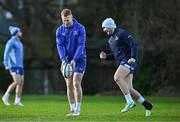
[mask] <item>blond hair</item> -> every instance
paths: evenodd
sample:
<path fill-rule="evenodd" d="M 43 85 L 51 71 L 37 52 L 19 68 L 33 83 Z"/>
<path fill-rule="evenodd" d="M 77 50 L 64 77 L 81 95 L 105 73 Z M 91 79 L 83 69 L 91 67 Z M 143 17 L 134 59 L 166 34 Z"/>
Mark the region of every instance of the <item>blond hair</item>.
<path fill-rule="evenodd" d="M 66 16 L 72 15 L 72 14 L 71 10 L 66 8 L 67 9 L 64 9 L 60 12 L 61 16 L 68 17 Z"/>

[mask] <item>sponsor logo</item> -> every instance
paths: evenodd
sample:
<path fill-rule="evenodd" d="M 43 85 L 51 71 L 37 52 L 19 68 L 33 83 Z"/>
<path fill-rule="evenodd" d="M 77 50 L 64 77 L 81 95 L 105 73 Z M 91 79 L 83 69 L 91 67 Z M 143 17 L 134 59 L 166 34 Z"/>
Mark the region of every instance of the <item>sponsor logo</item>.
<path fill-rule="evenodd" d="M 115 40 L 118 40 L 119 39 L 116 35 L 115 38 Z"/>
<path fill-rule="evenodd" d="M 83 71 L 83 68 L 79 68 L 80 71 Z"/>
<path fill-rule="evenodd" d="M 124 64 L 124 67 L 125 65 L 128 69 L 129 68 L 131 67 L 127 64 Z"/>
<path fill-rule="evenodd" d="M 78 33 L 79 32 L 75 31 L 74 30 L 73 35 L 77 35 Z"/>
<path fill-rule="evenodd" d="M 20 73 L 20 71 L 18 70 L 15 71 L 18 73 Z"/>
<path fill-rule="evenodd" d="M 128 38 L 131 38 L 133 36 L 129 35 Z"/>
<path fill-rule="evenodd" d="M 63 32 L 62 35 L 63 36 L 67 35 Z"/>

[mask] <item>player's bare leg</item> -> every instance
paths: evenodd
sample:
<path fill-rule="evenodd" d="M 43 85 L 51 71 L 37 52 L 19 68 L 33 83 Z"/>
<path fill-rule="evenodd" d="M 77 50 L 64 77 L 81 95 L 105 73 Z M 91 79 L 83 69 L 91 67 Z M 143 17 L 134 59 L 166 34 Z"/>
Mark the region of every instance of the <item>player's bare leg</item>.
<path fill-rule="evenodd" d="M 136 99 L 136 100 L 141 97 L 140 93 L 136 91 L 133 87 L 132 83 L 133 81 L 133 74 L 128 74 L 126 78 L 125 76 L 125 79 L 128 85 L 130 93 L 131 93 L 132 97 Z"/>
<path fill-rule="evenodd" d="M 68 78 L 68 79 L 65 78 L 67 89 L 67 97 L 69 102 L 70 108 L 70 113 L 66 115 L 68 116 L 72 116 L 74 114 L 75 110 L 75 105 L 76 107 L 75 102 L 74 93 L 73 80 L 72 78 Z"/>
<path fill-rule="evenodd" d="M 9 100 L 10 93 L 14 90 L 16 86 L 20 84 L 20 79 L 21 81 L 20 75 L 14 75 L 12 76 L 13 80 L 13 81 L 9 86 L 6 92 L 2 98 L 3 103 L 7 106 L 9 106 L 10 105 Z"/>
<path fill-rule="evenodd" d="M 20 85 L 19 83 L 16 87 L 16 92 L 15 101 L 15 105 L 24 106 L 21 101 L 21 97 L 24 83 L 24 76 L 22 76 L 24 75 L 20 76 Z"/>
<path fill-rule="evenodd" d="M 128 85 L 125 78 L 127 77 L 127 76 L 130 72 L 130 71 L 127 67 L 120 65 L 116 71 L 114 77 L 114 79 L 123 93 L 126 99 L 127 104 L 126 105 L 124 109 L 123 108 L 121 112 L 123 112 L 121 113 L 127 112 L 136 105 L 132 98 L 131 97 L 131 96 Z"/>
<path fill-rule="evenodd" d="M 129 87 L 130 92 L 133 98 L 134 98 L 145 107 L 146 111 L 145 117 L 146 116 L 151 116 L 151 111 L 153 107 L 151 103 L 147 102 L 138 91 L 133 88 L 133 83 L 132 85 L 133 79 L 133 74 L 129 74 L 126 78 L 126 81 Z"/>
<path fill-rule="evenodd" d="M 73 78 L 74 93 L 75 97 L 76 107 L 76 114 L 77 116 L 80 115 L 81 106 L 82 96 L 83 93 L 81 84 L 83 76 L 83 73 L 79 73 L 75 72 Z"/>

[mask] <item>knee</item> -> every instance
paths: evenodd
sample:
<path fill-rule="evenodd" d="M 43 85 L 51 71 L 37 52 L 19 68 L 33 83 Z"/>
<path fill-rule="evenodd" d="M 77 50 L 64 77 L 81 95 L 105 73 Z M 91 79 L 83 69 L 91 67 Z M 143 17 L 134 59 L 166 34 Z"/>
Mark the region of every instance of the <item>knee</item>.
<path fill-rule="evenodd" d="M 21 86 L 25 85 L 24 84 L 24 80 L 21 80 L 17 83 Z"/>
<path fill-rule="evenodd" d="M 79 89 L 81 86 L 80 82 L 76 81 L 76 83 L 75 81 L 73 85 L 75 89 Z"/>
<path fill-rule="evenodd" d="M 119 79 L 117 75 L 115 73 L 114 77 L 114 81 L 117 82 Z"/>
<path fill-rule="evenodd" d="M 120 75 L 115 74 L 114 77 L 114 81 L 117 82 L 121 82 L 123 79 L 124 78 Z"/>
<path fill-rule="evenodd" d="M 133 87 L 129 87 L 129 91 L 132 93 L 134 93 L 134 88 Z"/>
<path fill-rule="evenodd" d="M 66 83 L 68 89 L 73 89 L 73 84 L 71 83 Z"/>
<path fill-rule="evenodd" d="M 17 86 L 17 85 L 21 85 L 21 82 L 19 81 L 14 81 L 14 85 Z"/>
<path fill-rule="evenodd" d="M 22 87 L 24 85 L 24 81 L 21 81 L 20 84 Z"/>

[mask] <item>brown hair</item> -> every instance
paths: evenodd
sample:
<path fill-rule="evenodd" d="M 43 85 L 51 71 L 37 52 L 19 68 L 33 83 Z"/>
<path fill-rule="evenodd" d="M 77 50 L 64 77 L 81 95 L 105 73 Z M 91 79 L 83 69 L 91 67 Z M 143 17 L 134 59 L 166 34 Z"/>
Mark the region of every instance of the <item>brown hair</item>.
<path fill-rule="evenodd" d="M 61 16 L 68 17 L 66 16 L 72 15 L 72 13 L 70 9 L 63 9 L 61 12 Z"/>

